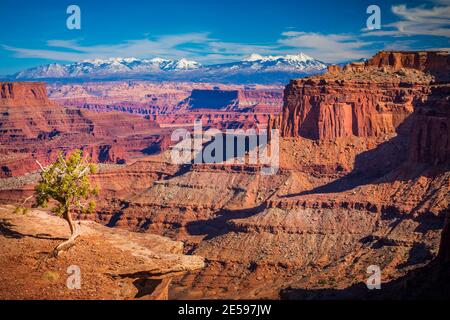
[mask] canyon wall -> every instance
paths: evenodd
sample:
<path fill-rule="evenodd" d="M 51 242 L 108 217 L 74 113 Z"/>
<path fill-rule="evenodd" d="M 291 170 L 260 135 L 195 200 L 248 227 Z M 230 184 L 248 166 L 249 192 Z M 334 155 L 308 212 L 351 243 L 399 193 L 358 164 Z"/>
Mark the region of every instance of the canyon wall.
<path fill-rule="evenodd" d="M 412 117 L 412 130 L 410 148 L 410 160 L 416 162 L 434 164 L 432 165 L 446 164 L 450 164 L 450 83 L 431 86 L 430 92 L 425 99 L 416 105 L 416 109 Z"/>
<path fill-rule="evenodd" d="M 330 66 L 328 74 L 304 79 L 292 80 L 285 90 L 283 110 L 279 116 L 271 119 L 269 126 L 273 128 L 279 128 L 283 137 L 302 137 L 321 140 L 352 136 L 363 137 L 380 137 L 395 134 L 400 130 L 409 133 L 410 127 L 414 128 L 411 158 L 416 161 L 431 161 L 426 157 L 431 157 L 440 163 L 447 161 L 448 155 L 448 83 L 442 82 L 436 83 L 436 74 L 442 73 L 449 74 L 449 54 L 444 52 L 380 52 L 365 63 L 354 63 L 341 68 L 337 66 Z M 439 148 L 433 144 L 437 141 L 439 136 Z M 414 116 L 406 121 L 415 109 Z"/>
<path fill-rule="evenodd" d="M 62 107 L 50 101 L 46 95 L 45 83 L 19 82 L 0 83 L 1 92 L 0 105 L 0 177 L 7 177 L 21 175 L 39 168 L 35 160 L 46 164 L 54 160 L 59 152 L 67 152 L 76 148 L 84 150 L 95 162 L 122 163 L 137 155 L 143 156 L 148 153 L 155 152 L 167 147 L 166 138 L 168 133 L 154 122 L 140 117 L 116 112 L 104 113 L 96 113 L 78 109 Z"/>
<path fill-rule="evenodd" d="M 265 85 L 231 85 L 208 83 L 165 82 L 159 83 L 144 81 L 119 81 L 115 82 L 88 83 L 78 84 L 53 84 L 49 85 L 50 98 L 62 105 L 83 108 L 98 111 L 117 111 L 147 115 L 167 115 L 185 113 L 192 109 L 206 109 L 227 111 L 235 107 L 240 111 L 251 111 L 263 113 L 276 113 L 280 110 L 282 103 L 282 87 Z M 223 100 L 221 97 L 230 94 L 235 96 Z"/>
<path fill-rule="evenodd" d="M 218 86 L 217 88 L 211 90 L 203 89 L 194 89 L 191 94 L 182 104 L 186 110 L 195 111 L 200 109 L 207 112 L 213 110 L 246 112 L 269 113 L 278 113 L 281 106 L 282 100 L 282 94 L 281 90 L 265 90 L 263 89 L 253 90 L 249 88 L 240 88 L 237 90 L 220 90 Z"/>
<path fill-rule="evenodd" d="M 47 96 L 47 91 L 45 83 L 39 82 L 25 82 L 21 83 L 13 82 L 7 82 L 3 83 L 0 83 L 0 106 L 48 106 L 52 105 Z"/>
<path fill-rule="evenodd" d="M 413 111 L 416 103 L 426 98 L 430 93 L 429 83 L 433 79 L 428 75 L 416 70 L 404 70 L 396 71 L 392 69 L 385 70 L 371 67 L 357 71 L 353 69 L 339 72 L 329 72 L 322 76 L 296 80 L 292 80 L 285 90 L 284 106 L 280 116 L 272 120 L 270 124 L 272 128 L 279 128 L 283 137 L 302 137 L 321 140 L 352 136 L 363 137 L 379 137 L 385 135 L 395 134 L 398 128 Z"/>

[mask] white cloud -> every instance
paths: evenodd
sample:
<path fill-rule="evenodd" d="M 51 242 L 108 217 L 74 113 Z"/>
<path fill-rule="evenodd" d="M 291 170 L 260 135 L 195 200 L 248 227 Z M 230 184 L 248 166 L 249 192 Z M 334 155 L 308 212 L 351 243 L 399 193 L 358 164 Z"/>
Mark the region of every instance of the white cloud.
<path fill-rule="evenodd" d="M 157 56 L 177 58 L 192 58 L 195 54 L 194 50 L 180 48 L 185 45 L 204 45 L 214 40 L 209 38 L 207 33 L 189 33 L 187 34 L 161 36 L 153 39 L 145 38 L 147 39 L 128 40 L 118 44 L 82 45 L 79 41 L 67 40 L 49 40 L 46 44 L 48 48 L 44 49 L 21 48 L 3 45 L 4 49 L 14 52 L 16 57 L 23 58 L 38 58 L 49 59 L 57 61 L 79 61 L 88 59 L 116 57 L 153 57 Z"/>
<path fill-rule="evenodd" d="M 361 58 L 369 56 L 372 52 L 372 51 L 366 48 L 373 43 L 366 41 L 361 41 L 357 36 L 345 34 L 331 34 L 311 33 L 292 31 L 282 33 L 284 37 L 277 42 L 281 45 L 296 48 L 296 50 L 301 50 L 310 55 L 326 62 L 337 62 Z"/>
<path fill-rule="evenodd" d="M 366 33 L 366 35 L 373 36 L 396 36 L 394 37 L 419 35 L 432 36 L 450 37 L 450 0 L 433 1 L 439 5 L 428 7 L 423 5 L 409 8 L 404 4 L 392 6 L 391 10 L 400 20 L 383 26 L 383 30 L 374 31 Z"/>
<path fill-rule="evenodd" d="M 271 43 L 263 44 L 228 42 L 213 38 L 207 32 L 167 35 L 152 37 L 148 35 L 143 39 L 129 40 L 114 44 L 85 45 L 82 41 L 66 40 L 49 40 L 43 48 L 23 48 L 6 45 L 0 45 L 4 49 L 13 53 L 15 57 L 24 58 L 39 58 L 57 61 L 67 61 L 72 62 L 95 58 L 103 59 L 113 57 L 130 57 L 145 58 L 158 57 L 178 59 L 183 58 L 195 60 L 205 64 L 229 62 L 239 60 L 253 53 L 265 55 L 275 55 L 294 54 L 302 51 L 311 56 L 326 62 L 339 62 L 370 57 L 378 50 L 385 49 L 407 50 L 418 46 L 417 38 L 409 37 L 418 35 L 442 37 L 439 42 L 430 42 L 429 47 L 434 46 L 448 47 L 450 35 L 450 0 L 435 0 L 427 6 L 409 7 L 403 4 L 391 6 L 392 12 L 398 17 L 398 21 L 383 25 L 383 30 L 367 31 L 351 34 L 326 34 L 315 32 L 308 32 L 296 31 L 290 28 Z"/>
<path fill-rule="evenodd" d="M 57 61 L 66 61 L 73 62 L 91 59 L 103 59 L 113 57 L 132 57 L 143 58 L 158 57 L 179 59 L 184 58 L 196 60 L 204 64 L 221 63 L 240 60 L 253 53 L 265 55 L 274 55 L 293 54 L 303 51 L 307 54 L 326 62 L 338 62 L 344 60 L 356 59 L 369 56 L 371 52 L 362 48 L 371 43 L 362 41 L 350 35 L 339 35 L 335 34 L 327 35 L 316 33 L 309 33 L 294 31 L 283 32 L 280 39 L 271 44 L 254 44 L 226 42 L 212 38 L 206 33 L 196 33 L 161 36 L 154 39 L 129 40 L 118 44 L 81 45 L 79 41 L 67 40 L 48 40 L 45 49 L 21 48 L 3 45 L 4 50 L 12 51 L 17 58 L 39 58 Z"/>
<path fill-rule="evenodd" d="M 184 58 L 197 60 L 203 63 L 219 63 L 239 60 L 253 53 L 257 53 L 265 55 L 275 55 L 298 52 L 301 46 L 295 41 L 299 39 L 299 33 L 287 32 L 283 34 L 284 38 L 275 43 L 266 45 L 228 42 L 221 41 L 210 37 L 207 33 L 192 33 L 177 35 L 166 35 L 151 39 L 145 39 L 129 40 L 116 44 L 83 45 L 80 41 L 68 40 L 47 40 L 45 49 L 23 48 L 3 45 L 3 48 L 14 53 L 17 58 L 39 58 L 60 61 L 67 61 L 72 62 L 90 59 L 103 59 L 113 57 L 133 57 L 142 58 L 159 57 L 179 59 Z M 297 37 L 285 37 L 295 33 Z M 280 48 L 288 44 L 289 48 Z M 306 48 L 312 48 L 309 46 L 302 46 Z M 302 36 L 308 38 L 307 34 Z M 336 38 L 335 42 L 341 39 Z"/>
<path fill-rule="evenodd" d="M 186 33 L 188 34 L 168 35 L 160 36 L 153 39 L 149 38 L 133 40 L 129 40 L 116 44 L 82 45 L 79 41 L 69 40 L 47 40 L 45 49 L 23 48 L 6 45 L 2 45 L 3 48 L 14 53 L 15 57 L 22 58 L 37 58 L 48 59 L 58 61 L 66 61 L 73 62 L 91 59 L 103 59 L 113 57 L 131 57 L 143 58 L 158 57 L 178 59 L 185 58 L 197 60 L 203 63 L 214 63 L 232 61 L 236 61 L 253 52 L 259 52 L 265 54 L 269 54 L 274 50 L 273 46 L 267 45 L 257 45 L 219 41 L 218 39 L 211 38 L 208 33 Z"/>

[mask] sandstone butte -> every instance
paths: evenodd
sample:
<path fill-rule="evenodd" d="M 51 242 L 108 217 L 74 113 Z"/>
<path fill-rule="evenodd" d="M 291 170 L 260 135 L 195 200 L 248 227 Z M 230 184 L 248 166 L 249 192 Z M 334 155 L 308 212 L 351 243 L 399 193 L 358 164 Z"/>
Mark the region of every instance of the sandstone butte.
<path fill-rule="evenodd" d="M 154 233 L 186 243 L 185 251 L 205 258 L 205 268 L 174 278 L 169 289 L 169 298 L 247 298 L 251 299 L 270 298 L 384 298 L 449 297 L 449 227 L 445 217 L 449 215 L 450 161 L 449 52 L 381 52 L 366 62 L 347 65 L 343 68 L 334 66 L 325 74 L 291 81 L 285 90 L 283 107 L 280 115 L 270 116 L 268 127 L 281 130 L 280 169 L 277 175 L 260 175 L 258 165 L 175 165 L 170 162 L 168 151 L 144 158 L 136 158 L 124 165 L 104 167 L 94 178 L 102 187 L 97 213 L 91 217 L 79 214 L 79 219 L 93 219 L 109 227 Z M 0 202 L 13 203 L 31 192 L 37 174 L 3 178 L 0 187 Z M 369 265 L 380 265 L 384 290 L 369 293 L 365 285 Z"/>

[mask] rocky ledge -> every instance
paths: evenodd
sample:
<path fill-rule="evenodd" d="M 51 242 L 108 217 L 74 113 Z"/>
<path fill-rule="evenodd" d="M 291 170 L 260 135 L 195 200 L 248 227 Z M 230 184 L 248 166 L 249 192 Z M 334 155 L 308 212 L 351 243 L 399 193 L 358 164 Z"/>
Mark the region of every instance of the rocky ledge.
<path fill-rule="evenodd" d="M 135 298 L 148 299 L 168 299 L 169 285 L 172 278 L 204 267 L 203 257 L 183 255 L 183 243 L 148 233 L 133 233 L 125 230 L 108 228 L 91 221 L 79 222 L 81 235 L 76 244 L 59 258 L 50 258 L 48 254 L 53 246 L 66 237 L 69 231 L 65 221 L 42 211 L 34 210 L 24 215 L 13 213 L 14 206 L 2 206 L 0 210 L 0 245 L 2 252 L 0 259 L 0 299 L 131 299 Z M 76 265 L 81 269 L 81 289 L 72 291 L 66 287 L 67 267 Z"/>

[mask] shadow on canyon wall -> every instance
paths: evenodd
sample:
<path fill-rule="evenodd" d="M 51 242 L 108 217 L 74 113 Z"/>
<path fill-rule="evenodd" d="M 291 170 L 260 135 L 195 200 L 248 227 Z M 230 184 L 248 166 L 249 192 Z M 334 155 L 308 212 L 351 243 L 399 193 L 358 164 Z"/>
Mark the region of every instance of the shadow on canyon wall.
<path fill-rule="evenodd" d="M 255 133 L 249 133 L 247 134 L 243 133 L 239 134 L 223 133 L 215 135 L 208 141 L 203 144 L 202 152 L 199 152 L 192 162 L 193 163 L 212 163 L 204 159 L 216 158 L 218 162 L 225 161 L 235 158 L 241 158 L 258 148 L 263 148 L 267 145 L 268 135 L 257 135 L 255 130 Z M 221 147 L 220 154 L 216 149 Z"/>
<path fill-rule="evenodd" d="M 374 149 L 358 154 L 355 158 L 353 170 L 346 175 L 329 183 L 307 191 L 281 196 L 286 198 L 304 195 L 334 193 L 344 192 L 366 184 L 392 183 L 396 181 L 405 181 L 412 180 L 420 176 L 432 177 L 450 169 L 448 157 L 445 153 L 445 146 L 448 142 L 447 133 L 448 129 L 445 121 L 440 121 L 440 134 L 436 135 L 436 130 L 434 138 L 441 141 L 430 141 L 431 136 L 430 127 L 426 128 L 426 133 L 414 128 L 427 118 L 447 117 L 448 86 L 432 88 L 426 99 L 413 101 L 414 111 L 396 128 L 396 136 L 380 144 Z M 441 143 L 443 147 L 441 152 L 435 150 L 437 143 Z M 422 141 L 424 133 L 427 141 Z M 420 156 L 424 159 L 413 159 Z"/>
<path fill-rule="evenodd" d="M 381 284 L 381 289 L 369 290 L 364 282 L 358 283 L 343 289 L 334 289 L 330 288 L 318 289 L 288 288 L 281 290 L 279 295 L 281 299 L 290 300 L 402 300 L 433 299 L 448 300 L 450 296 L 450 264 L 447 262 L 443 263 L 439 259 L 435 259 L 426 266 L 411 271 L 405 276 L 389 282 Z"/>
<path fill-rule="evenodd" d="M 354 168 L 350 173 L 327 184 L 308 190 L 298 193 L 281 196 L 286 198 L 314 194 L 337 193 L 347 191 L 366 184 L 393 182 L 388 174 L 393 170 L 399 167 L 408 160 L 409 131 L 412 125 L 412 117 L 410 114 L 397 129 L 397 135 L 389 140 L 382 143 L 375 148 L 361 153 L 355 157 Z M 414 178 L 412 175 L 406 178 Z M 423 166 L 417 164 L 418 168 Z M 419 174 L 416 171 L 416 176 Z"/>
<path fill-rule="evenodd" d="M 216 237 L 223 235 L 231 231 L 230 226 L 227 222 L 234 219 L 244 219 L 260 213 L 267 207 L 263 204 L 259 204 L 261 205 L 252 208 L 237 210 L 228 210 L 224 209 L 220 210 L 215 218 L 207 220 L 200 220 L 189 222 L 186 226 L 187 231 L 191 235 L 205 235 L 205 238 L 202 240 L 209 240 Z"/>

